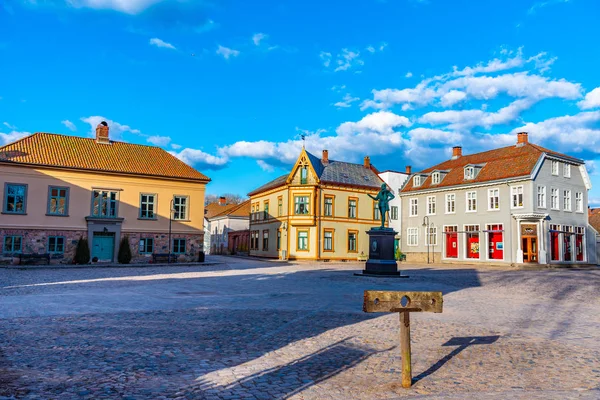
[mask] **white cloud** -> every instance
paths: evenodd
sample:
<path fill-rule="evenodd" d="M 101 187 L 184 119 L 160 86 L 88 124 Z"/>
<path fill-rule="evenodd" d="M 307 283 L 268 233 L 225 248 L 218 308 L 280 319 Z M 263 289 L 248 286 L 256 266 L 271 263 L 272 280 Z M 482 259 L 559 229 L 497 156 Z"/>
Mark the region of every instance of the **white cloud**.
<path fill-rule="evenodd" d="M 262 160 L 258 160 L 256 161 L 260 168 L 265 171 L 270 172 L 274 171 L 274 167 Z"/>
<path fill-rule="evenodd" d="M 155 136 L 150 136 L 145 140 L 150 143 L 156 146 L 162 147 L 166 147 L 171 141 L 171 138 L 167 136 L 163 136 L 153 135 Z"/>
<path fill-rule="evenodd" d="M 397 115 L 388 111 L 379 111 L 367 115 L 357 122 L 345 122 L 338 127 L 336 131 L 340 136 L 346 136 L 357 133 L 369 133 L 371 132 L 383 135 L 388 135 L 394 133 L 394 128 L 401 127 L 399 126 L 407 127 L 411 126 L 411 122 L 406 117 Z"/>
<path fill-rule="evenodd" d="M 262 40 L 268 38 L 268 35 L 267 35 L 263 33 L 257 33 L 252 36 L 252 40 L 254 44 L 254 45 L 259 46 Z"/>
<path fill-rule="evenodd" d="M 172 143 L 171 146 L 172 149 L 177 150 L 181 149 L 182 147 L 181 145 Z"/>
<path fill-rule="evenodd" d="M 240 53 L 240 51 L 229 48 L 219 45 L 216 54 L 218 54 L 224 57 L 225 59 L 229 59 L 231 57 L 237 57 Z"/>
<path fill-rule="evenodd" d="M 319 57 L 323 63 L 323 64 L 325 67 L 329 67 L 331 62 L 332 56 L 332 54 L 328 52 L 321 51 L 319 55 Z"/>
<path fill-rule="evenodd" d="M 371 45 L 367 47 L 366 50 L 371 53 L 375 53 L 376 49 Z"/>
<path fill-rule="evenodd" d="M 109 128 L 109 136 L 111 140 L 122 140 L 122 134 L 128 132 L 137 135 L 141 135 L 141 133 L 138 129 L 134 129 L 127 125 L 124 125 L 101 116 L 91 116 L 89 117 L 81 118 L 81 122 L 82 121 L 89 124 L 90 128 L 89 135 L 94 138 L 96 134 L 96 127 L 100 122 L 104 121 L 108 124 Z"/>
<path fill-rule="evenodd" d="M 346 108 L 351 107 L 351 103 L 355 102 L 359 100 L 361 100 L 357 97 L 352 97 L 348 92 L 343 98 L 342 100 L 337 102 L 333 104 L 335 107 L 342 108 Z"/>
<path fill-rule="evenodd" d="M 413 75 L 413 73 L 409 71 L 405 74 L 405 78 L 411 78 Z"/>
<path fill-rule="evenodd" d="M 361 52 L 355 52 L 344 48 L 340 54 L 338 54 L 336 62 L 337 66 L 334 70 L 335 72 L 348 70 L 353 67 L 356 67 L 364 65 L 364 61 L 359 58 Z"/>
<path fill-rule="evenodd" d="M 64 120 L 60 122 L 69 129 L 69 130 L 73 131 L 76 131 L 77 129 L 73 122 L 72 122 L 68 120 Z"/>
<path fill-rule="evenodd" d="M 155 4 L 159 3 L 166 0 L 66 0 L 67 3 L 74 7 L 81 8 L 104 9 L 110 9 L 129 14 L 136 14 Z"/>
<path fill-rule="evenodd" d="M 331 87 L 331 90 L 336 92 L 340 92 L 346 89 L 346 85 L 339 85 L 337 86 L 335 85 Z"/>
<path fill-rule="evenodd" d="M 16 130 L 17 128 L 16 126 L 12 125 L 7 122 L 3 122 L 3 125 L 12 130 Z"/>
<path fill-rule="evenodd" d="M 533 14 L 538 10 L 549 5 L 563 3 L 567 3 L 571 0 L 546 0 L 542 1 L 539 1 L 533 4 L 529 10 L 528 9 L 528 14 Z"/>
<path fill-rule="evenodd" d="M 12 131 L 8 133 L 4 133 L 0 132 L 0 146 L 4 146 L 5 145 L 11 143 L 31 134 L 30 132 L 24 132 Z"/>
<path fill-rule="evenodd" d="M 149 40 L 149 44 L 154 46 L 162 48 L 166 48 L 175 50 L 176 49 L 172 44 L 165 42 L 162 40 L 158 38 L 153 38 Z"/>
<path fill-rule="evenodd" d="M 457 103 L 461 102 L 462 101 L 466 98 L 467 94 L 465 92 L 454 90 L 452 90 L 442 96 L 441 99 L 441 105 L 444 107 L 450 107 Z"/>
<path fill-rule="evenodd" d="M 178 152 L 170 151 L 170 153 L 184 162 L 189 165 L 198 167 L 200 169 L 217 169 L 222 168 L 227 165 L 228 159 L 223 157 L 214 156 L 197 149 L 186 148 Z"/>
<path fill-rule="evenodd" d="M 585 95 L 585 99 L 577 103 L 580 109 L 585 110 L 600 107 L 600 87 L 597 87 Z"/>

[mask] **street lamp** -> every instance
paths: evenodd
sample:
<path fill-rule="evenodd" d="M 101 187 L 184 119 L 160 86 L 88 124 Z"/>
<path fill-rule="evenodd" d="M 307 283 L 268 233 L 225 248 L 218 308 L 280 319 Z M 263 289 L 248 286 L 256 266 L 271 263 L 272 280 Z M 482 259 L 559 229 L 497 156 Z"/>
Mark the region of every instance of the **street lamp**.
<path fill-rule="evenodd" d="M 174 206 L 174 199 L 171 199 L 170 204 L 169 225 L 168 242 L 168 264 L 170 264 L 171 254 L 171 245 L 172 247 L 171 239 L 172 219 L 174 211 L 175 211 Z"/>

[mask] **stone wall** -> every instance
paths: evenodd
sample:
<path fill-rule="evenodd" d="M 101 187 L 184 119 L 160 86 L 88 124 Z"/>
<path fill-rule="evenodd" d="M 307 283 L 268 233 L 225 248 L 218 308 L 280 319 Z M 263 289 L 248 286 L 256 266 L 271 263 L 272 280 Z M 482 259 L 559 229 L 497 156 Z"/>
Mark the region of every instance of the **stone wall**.
<path fill-rule="evenodd" d="M 132 263 L 137 263 L 150 262 L 153 257 L 149 254 L 139 254 L 139 242 L 141 238 L 154 238 L 154 253 L 162 253 L 167 254 L 169 251 L 169 238 L 168 234 L 160 233 L 129 233 L 122 233 L 122 237 L 128 236 L 132 254 Z M 198 261 L 199 253 L 204 247 L 204 233 L 198 234 L 171 234 L 171 240 L 181 238 L 186 239 L 186 253 L 178 256 L 178 261 L 185 261 L 187 262 Z"/>
<path fill-rule="evenodd" d="M 56 264 L 64 263 L 68 264 L 72 263 L 77 244 L 80 238 L 87 238 L 87 231 L 46 230 L 0 229 L 0 253 L 4 256 L 8 256 L 4 248 L 4 238 L 7 236 L 22 236 L 22 253 L 26 254 L 43 253 L 48 253 L 48 236 L 62 236 L 65 238 L 64 245 L 64 254 L 52 254 L 51 259 L 51 263 Z"/>
<path fill-rule="evenodd" d="M 48 236 L 62 236 L 65 238 L 64 245 L 64 253 L 60 254 L 51 254 L 51 264 L 72 264 L 75 253 L 77 244 L 80 238 L 87 238 L 87 231 L 47 230 L 0 229 L 0 263 L 8 263 L 12 262 L 12 255 L 5 252 L 4 247 L 4 238 L 7 236 L 22 236 L 22 254 L 42 254 L 48 252 Z M 154 238 L 154 253 L 168 253 L 168 234 L 158 233 L 126 233 L 121 236 L 128 235 L 132 253 L 132 262 L 139 263 L 152 261 L 151 255 L 139 254 L 139 241 L 140 237 L 149 238 Z M 204 235 L 202 234 L 172 234 L 171 239 L 182 238 L 186 238 L 186 253 L 178 256 L 178 261 L 184 262 L 198 261 L 199 252 L 203 250 L 203 245 Z M 89 243 L 91 254 L 91 249 L 92 243 Z"/>

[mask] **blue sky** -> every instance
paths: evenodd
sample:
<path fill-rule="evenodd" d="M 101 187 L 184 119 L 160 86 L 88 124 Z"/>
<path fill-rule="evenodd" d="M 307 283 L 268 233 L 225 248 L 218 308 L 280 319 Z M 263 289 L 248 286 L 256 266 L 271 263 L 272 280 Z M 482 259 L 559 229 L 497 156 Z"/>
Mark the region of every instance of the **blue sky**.
<path fill-rule="evenodd" d="M 515 143 L 517 131 L 527 130 L 533 142 L 586 160 L 594 186 L 590 195 L 594 204 L 600 204 L 600 61 L 600 43 L 597 32 L 600 4 L 597 0 L 444 1 L 440 0 L 267 1 L 121 0 L 3 0 L 0 11 L 0 145 L 32 132 L 41 131 L 88 136 L 99 121 L 108 120 L 113 139 L 161 146 L 211 177 L 208 193 L 245 193 L 288 170 L 301 148 L 300 134 L 306 134 L 306 147 L 317 155 L 326 147 L 331 158 L 359 162 L 368 154 L 377 168 L 402 170 L 409 163 L 415 171 L 448 158 L 452 145 L 462 145 L 464 154 Z"/>

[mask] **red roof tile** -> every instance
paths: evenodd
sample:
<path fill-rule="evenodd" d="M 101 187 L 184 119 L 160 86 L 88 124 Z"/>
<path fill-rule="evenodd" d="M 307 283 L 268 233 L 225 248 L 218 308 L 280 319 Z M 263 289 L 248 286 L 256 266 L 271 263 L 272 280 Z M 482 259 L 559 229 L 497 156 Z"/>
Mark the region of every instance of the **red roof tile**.
<path fill-rule="evenodd" d="M 22 164 L 116 173 L 173 178 L 206 182 L 211 181 L 208 177 L 186 164 L 161 148 L 115 141 L 111 141 L 110 144 L 98 144 L 95 139 L 47 133 L 36 133 L 0 148 L 0 163 Z"/>

